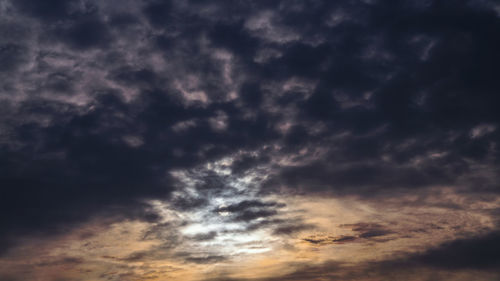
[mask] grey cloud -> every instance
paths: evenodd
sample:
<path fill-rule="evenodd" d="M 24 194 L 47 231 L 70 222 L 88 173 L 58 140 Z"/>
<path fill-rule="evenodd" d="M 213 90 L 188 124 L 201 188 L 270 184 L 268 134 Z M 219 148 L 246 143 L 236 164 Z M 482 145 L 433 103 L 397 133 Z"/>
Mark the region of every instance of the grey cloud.
<path fill-rule="evenodd" d="M 213 231 L 210 231 L 212 232 L 198 234 L 191 237 L 191 239 L 195 240 L 196 241 L 207 241 L 212 240 L 218 235 L 217 232 Z"/>
<path fill-rule="evenodd" d="M 297 222 L 288 222 L 290 223 L 285 223 L 274 228 L 273 233 L 277 235 L 290 235 L 300 231 L 306 230 L 315 228 L 314 227 L 314 225 L 305 223 Z"/>
<path fill-rule="evenodd" d="M 76 265 L 81 264 L 85 261 L 81 258 L 73 257 L 66 257 L 64 258 L 63 258 L 51 261 L 43 261 L 41 262 L 36 264 L 36 266 L 44 267 L 48 266 L 67 265 Z"/>
<path fill-rule="evenodd" d="M 331 236 L 313 235 L 302 239 L 303 241 L 320 246 L 323 245 L 336 244 L 340 244 L 356 242 L 362 242 L 366 241 L 375 242 L 386 242 L 396 238 L 382 237 L 397 233 L 388 227 L 377 223 L 366 223 L 362 222 L 360 223 L 339 225 L 340 228 L 345 228 L 349 229 L 356 234 L 351 235 Z"/>
<path fill-rule="evenodd" d="M 181 258 L 186 262 L 188 263 L 203 264 L 212 264 L 221 262 L 226 261 L 228 257 L 227 256 L 219 255 L 208 253 L 202 253 L 198 254 L 194 253 L 179 252 L 175 254 L 176 257 Z"/>
<path fill-rule="evenodd" d="M 207 264 L 218 263 L 226 260 L 228 258 L 224 256 L 215 255 L 213 256 L 195 257 L 189 257 L 185 259 L 187 262 L 201 264 Z"/>

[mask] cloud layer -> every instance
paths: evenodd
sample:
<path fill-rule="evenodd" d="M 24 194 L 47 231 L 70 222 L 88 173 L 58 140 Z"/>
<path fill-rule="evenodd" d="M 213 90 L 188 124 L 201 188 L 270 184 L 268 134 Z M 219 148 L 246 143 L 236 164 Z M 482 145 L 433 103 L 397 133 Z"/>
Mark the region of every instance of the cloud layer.
<path fill-rule="evenodd" d="M 35 240 L 48 245 L 59 239 L 85 240 L 74 235 L 90 225 L 102 227 L 131 223 L 139 230 L 134 243 L 157 243 L 156 251 L 144 246 L 122 255 L 102 254 L 108 262 L 122 263 L 165 259 L 199 266 L 198 271 L 219 280 L 335 280 L 365 280 L 362 272 L 391 276 L 393 260 L 365 259 L 354 267 L 328 257 L 289 264 L 288 276 L 231 276 L 232 269 L 211 270 L 201 266 L 236 263 L 241 255 L 274 249 L 297 249 L 301 247 L 358 247 L 402 239 L 421 226 L 420 233 L 447 232 L 430 244 L 408 243 L 394 277 L 420 267 L 444 280 L 467 280 L 470 269 L 484 271 L 484 280 L 498 275 L 498 257 L 492 250 L 498 238 L 500 154 L 500 127 L 498 66 L 500 62 L 499 7 L 494 1 L 320 1 L 186 1 L 0 0 L 0 256 L 0 279 L 15 280 L 38 277 L 39 272 L 12 271 L 4 265 L 19 260 L 18 251 Z M 337 207 L 311 207 L 324 198 L 369 205 L 384 218 L 365 215 L 367 206 L 353 211 L 352 219 L 341 222 L 324 220 Z M 37 263 L 37 267 L 63 266 L 70 275 L 39 280 L 85 280 L 69 269 L 87 262 L 85 257 L 58 256 Z M 416 219 L 413 226 L 397 227 L 386 223 L 396 220 L 381 207 L 404 210 L 407 218 L 426 213 L 436 225 L 425 225 Z M 459 229 L 454 217 L 466 213 L 482 220 Z M 138 274 L 93 276 L 98 280 L 136 280 Z M 150 275 L 159 280 L 174 267 Z M 227 251 L 210 246 L 211 242 L 226 244 Z M 437 220 L 437 213 L 444 212 L 448 221 Z M 381 251 L 371 248 L 374 258 Z M 456 269 L 464 276 L 449 273 Z"/>

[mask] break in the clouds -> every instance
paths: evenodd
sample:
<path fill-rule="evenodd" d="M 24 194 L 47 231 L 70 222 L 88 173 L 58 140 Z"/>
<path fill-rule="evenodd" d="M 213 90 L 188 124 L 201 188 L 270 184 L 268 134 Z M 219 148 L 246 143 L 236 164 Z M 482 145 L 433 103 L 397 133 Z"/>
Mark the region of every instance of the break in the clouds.
<path fill-rule="evenodd" d="M 449 1 L 307 0 L 303 1 L 53 0 L 0 0 L 0 280 L 11 280 L 383 280 L 499 280 L 500 147 L 500 79 L 500 5 L 489 0 Z"/>

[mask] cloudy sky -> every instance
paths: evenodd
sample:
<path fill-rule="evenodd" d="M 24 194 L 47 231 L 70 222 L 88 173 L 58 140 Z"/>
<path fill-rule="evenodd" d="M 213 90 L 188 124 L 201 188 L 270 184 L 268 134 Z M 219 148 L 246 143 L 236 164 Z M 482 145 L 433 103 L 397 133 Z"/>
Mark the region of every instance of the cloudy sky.
<path fill-rule="evenodd" d="M 375 280 L 443 281 L 500 280 L 500 5 L 494 0 L 215 0 L 0 0 L 0 281 L 152 281 Z"/>

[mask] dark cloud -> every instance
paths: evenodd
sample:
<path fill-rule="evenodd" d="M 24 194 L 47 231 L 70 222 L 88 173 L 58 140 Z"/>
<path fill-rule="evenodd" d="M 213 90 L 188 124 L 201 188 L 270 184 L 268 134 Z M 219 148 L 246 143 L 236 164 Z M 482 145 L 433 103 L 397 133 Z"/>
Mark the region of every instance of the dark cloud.
<path fill-rule="evenodd" d="M 358 223 L 354 224 L 346 224 L 339 226 L 342 227 L 349 228 L 353 231 L 359 233 L 359 238 L 369 238 L 383 236 L 388 235 L 393 233 L 393 231 L 389 230 L 387 227 L 377 223 Z"/>
<path fill-rule="evenodd" d="M 53 92 L 51 93 L 73 94 L 74 92 L 72 77 L 69 76 L 63 73 L 59 73 L 55 72 L 57 73 L 52 73 L 48 75 L 46 79 L 46 83 L 45 88 L 46 86 L 47 90 Z"/>
<path fill-rule="evenodd" d="M 322 190 L 329 189 L 341 191 L 346 190 L 348 192 L 355 188 L 362 190 L 372 188 L 380 189 L 383 188 L 391 188 L 418 187 L 450 183 L 452 182 L 443 171 L 435 167 L 424 167 L 420 168 L 378 164 L 366 164 L 366 163 L 347 165 L 343 167 L 327 162 L 323 161 L 304 166 L 286 168 L 282 170 L 280 175 L 275 181 L 285 184 L 290 187 L 295 187 L 299 188 L 306 186 L 312 190 Z M 273 184 L 272 181 L 267 184 Z"/>
<path fill-rule="evenodd" d="M 244 155 L 234 160 L 231 166 L 232 173 L 236 174 L 240 174 L 245 172 L 248 170 L 257 166 L 265 163 L 269 161 L 271 159 L 267 156 L 263 155 L 256 156 L 248 155 Z"/>
<path fill-rule="evenodd" d="M 6 72 L 15 71 L 19 66 L 28 61 L 26 57 L 28 54 L 28 48 L 24 47 L 25 46 L 18 45 L 11 43 L 0 45 L 0 62 L 1 64 L 0 68 L 0 72 Z"/>
<path fill-rule="evenodd" d="M 227 257 L 216 255 L 214 256 L 195 257 L 189 257 L 185 259 L 187 262 L 199 264 L 207 264 L 218 263 L 223 261 L 227 259 Z"/>
<path fill-rule="evenodd" d="M 171 1 L 166 0 L 164 1 L 152 1 L 146 5 L 144 9 L 144 13 L 152 24 L 158 27 L 169 28 L 168 24 L 176 23 L 174 19 L 175 14 L 172 13 L 172 5 Z"/>
<path fill-rule="evenodd" d="M 177 253 L 176 252 L 176 257 L 181 258 L 186 262 L 188 263 L 203 264 L 213 264 L 221 262 L 227 260 L 228 257 L 226 256 L 210 254 L 211 253 L 205 254 L 193 255 L 189 253 L 181 252 Z"/>
<path fill-rule="evenodd" d="M 358 237 L 353 236 L 349 236 L 329 237 L 318 237 L 312 236 L 314 237 L 304 238 L 303 241 L 313 244 L 317 245 L 336 244 L 340 244 L 352 242 L 356 241 Z M 359 236 L 361 237 L 359 238 L 365 238 L 363 237 Z"/>
<path fill-rule="evenodd" d="M 338 226 L 342 228 L 347 228 L 356 233 L 353 235 L 330 236 L 318 235 L 314 235 L 301 239 L 304 241 L 319 246 L 323 245 L 336 244 L 341 244 L 355 242 L 360 242 L 364 240 L 362 239 L 367 239 L 372 242 L 386 242 L 390 240 L 386 237 L 382 238 L 382 236 L 385 236 L 396 233 L 387 227 L 377 223 L 358 223 L 354 224 L 346 224 Z"/>
<path fill-rule="evenodd" d="M 212 232 L 198 234 L 191 237 L 191 239 L 195 240 L 196 241 L 205 241 L 212 240 L 217 236 L 217 232 L 213 231 L 210 231 Z"/>
<path fill-rule="evenodd" d="M 87 15 L 82 18 L 54 30 L 55 37 L 59 39 L 72 48 L 80 50 L 84 50 L 94 48 L 104 48 L 110 45 L 112 40 L 111 34 L 108 30 L 108 25 L 97 18 Z"/>
<path fill-rule="evenodd" d="M 162 171 L 157 170 L 149 165 L 143 166 L 149 157 L 141 153 L 138 149 L 116 141 L 111 132 L 126 124 L 121 121 L 109 119 L 109 115 L 100 109 L 105 103 L 110 108 L 123 105 L 116 99 L 109 97 L 96 106 L 96 110 L 82 116 L 72 116 L 70 112 L 61 113 L 66 122 L 53 124 L 44 129 L 33 123 L 17 127 L 15 132 L 25 148 L 14 151 L 5 148 L 2 152 L 2 181 L 7 188 L 3 189 L 2 216 L 6 231 L 18 228 L 38 229 L 52 223 L 69 222 L 82 219 L 92 215 L 92 210 L 99 211 L 127 201 L 133 206 L 140 207 L 141 203 L 137 199 L 143 196 L 157 196 L 166 195 L 169 190 L 169 181 Z M 45 114 L 59 114 L 54 108 L 43 103 L 34 102 L 24 107 L 27 112 Z M 127 209 L 120 208 L 118 211 L 133 214 L 135 208 Z M 30 163 L 29 167 L 23 167 L 24 163 Z M 38 153 L 33 152 L 40 149 L 45 151 Z M 55 229 L 52 225 L 46 229 Z M 17 216 L 10 216 L 14 212 Z"/>
<path fill-rule="evenodd" d="M 148 252 L 144 251 L 146 252 L 135 252 L 124 258 L 118 260 L 120 260 L 128 262 L 135 262 L 139 261 L 144 260 L 144 258 L 148 256 Z"/>
<path fill-rule="evenodd" d="M 207 204 L 207 199 L 203 198 L 191 197 L 180 197 L 173 199 L 173 205 L 176 209 L 181 210 L 188 210 L 197 208 L 208 205 Z"/>
<path fill-rule="evenodd" d="M 273 233 L 277 235 L 290 235 L 304 230 L 313 229 L 314 225 L 301 222 L 302 221 L 298 221 L 294 222 L 289 222 L 281 224 L 274 228 Z"/>
<path fill-rule="evenodd" d="M 217 209 L 218 212 L 239 212 L 246 211 L 250 209 L 258 208 L 277 207 L 282 207 L 286 206 L 282 203 L 271 201 L 265 202 L 267 201 L 253 200 L 245 200 L 238 203 L 229 205 L 230 206 L 222 207 Z"/>
<path fill-rule="evenodd" d="M 264 194 L 332 192 L 371 199 L 374 195 L 395 196 L 400 192 L 415 193 L 427 187 L 456 186 L 462 191 L 498 194 L 500 114 L 498 110 L 500 85 L 497 77 L 500 54 L 498 10 L 490 1 L 291 1 L 217 1 L 209 4 L 201 1 L 143 1 L 137 4 L 126 1 L 119 5 L 106 1 L 21 0 L 1 1 L 0 56 L 0 251 L 7 251 L 21 235 L 47 235 L 61 233 L 98 215 L 157 223 L 160 217 L 143 202 L 149 199 L 170 200 L 173 209 L 184 211 L 208 207 L 212 196 L 250 195 L 234 187 L 234 175 L 265 177 L 265 182 L 251 182 Z M 288 234 L 309 228 L 301 222 L 278 221 L 282 206 L 279 202 L 251 199 L 211 211 L 231 213 L 230 220 L 248 223 L 248 230 L 269 227 L 277 234 Z M 231 160 L 229 176 L 193 176 L 197 197 L 182 193 L 187 186 L 171 173 L 196 169 L 223 158 Z M 352 225 L 358 239 L 383 237 L 391 233 L 382 226 Z M 215 255 L 204 257 L 190 257 L 192 263 L 208 263 L 223 260 Z M 445 253 L 444 248 L 420 259 L 428 262 Z M 459 252 L 466 251 L 473 242 L 450 246 Z M 495 264 L 496 257 L 492 253 L 483 256 Z M 466 267 L 465 260 L 456 259 L 457 267 Z M 478 242 L 478 249 L 493 242 Z M 172 196 L 173 190 L 181 191 L 181 196 Z"/>
<path fill-rule="evenodd" d="M 238 203 L 227 206 L 221 206 L 213 211 L 219 213 L 226 212 L 231 214 L 233 220 L 237 221 L 241 221 L 248 222 L 261 218 L 265 218 L 274 216 L 278 214 L 278 210 L 277 209 L 285 207 L 285 204 L 272 201 L 267 202 L 258 200 L 245 200 Z"/>
<path fill-rule="evenodd" d="M 500 233 L 496 232 L 492 232 L 482 236 L 456 240 L 446 243 L 417 256 L 413 257 L 412 260 L 429 266 L 451 270 L 464 269 L 491 270 L 498 270 L 500 262 L 499 245 L 500 237 Z"/>
<path fill-rule="evenodd" d="M 243 221 L 248 222 L 256 219 L 270 217 L 276 215 L 278 212 L 275 210 L 247 210 L 242 212 L 238 213 L 234 219 L 236 221 Z"/>
<path fill-rule="evenodd" d="M 77 6 L 76 1 L 52 0 L 45 1 L 44 3 L 38 1 L 28 0 L 22 0 L 20 1 L 13 1 L 14 5 L 18 7 L 21 11 L 26 13 L 31 16 L 33 16 L 45 22 L 54 22 L 67 19 L 71 16 L 72 12 L 72 8 Z"/>

